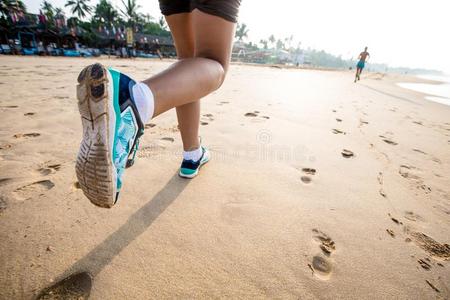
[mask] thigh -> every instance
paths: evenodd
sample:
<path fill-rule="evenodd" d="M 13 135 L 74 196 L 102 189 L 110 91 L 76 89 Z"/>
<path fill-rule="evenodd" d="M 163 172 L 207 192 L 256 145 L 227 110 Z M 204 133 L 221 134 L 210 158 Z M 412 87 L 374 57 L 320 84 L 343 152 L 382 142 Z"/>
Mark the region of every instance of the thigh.
<path fill-rule="evenodd" d="M 194 56 L 194 36 L 191 13 L 180 13 L 171 15 L 165 17 L 170 29 L 174 42 L 177 54 L 179 59 L 190 58 Z"/>
<path fill-rule="evenodd" d="M 226 20 L 217 16 L 205 13 L 195 8 L 192 13 L 192 22 L 194 34 L 195 53 L 195 57 L 200 57 L 212 59 L 220 63 L 223 67 L 225 71 L 228 69 L 232 51 L 232 47 L 235 31 L 235 23 Z"/>

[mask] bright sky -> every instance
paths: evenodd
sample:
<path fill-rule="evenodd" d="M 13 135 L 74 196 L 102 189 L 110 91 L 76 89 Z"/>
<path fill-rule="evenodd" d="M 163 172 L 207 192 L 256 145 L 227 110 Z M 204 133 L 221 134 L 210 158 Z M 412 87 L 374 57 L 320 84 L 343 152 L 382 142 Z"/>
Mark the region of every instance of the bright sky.
<path fill-rule="evenodd" d="M 301 41 L 303 47 L 310 47 L 328 52 L 348 58 L 355 57 L 367 44 L 371 57 L 371 61 L 379 63 L 387 63 L 391 66 L 419 67 L 436 69 L 450 73 L 450 41 L 449 37 L 450 23 L 450 0 L 373 0 L 369 1 L 353 0 L 310 0 L 306 1 L 286 0 L 269 1 L 265 0 L 242 0 L 239 21 L 248 25 L 249 30 L 249 40 L 258 42 L 262 38 L 267 39 L 270 34 L 274 34 L 276 38 L 284 38 L 294 34 L 294 45 Z M 160 14 L 157 0 L 138 0 L 142 13 L 149 13 L 158 19 Z M 37 0 L 23 0 L 30 12 L 38 12 L 41 1 Z M 48 0 L 56 6 L 63 7 L 67 0 Z M 121 0 L 110 0 L 117 6 L 121 5 Z M 92 5 L 99 0 L 91 0 Z"/>

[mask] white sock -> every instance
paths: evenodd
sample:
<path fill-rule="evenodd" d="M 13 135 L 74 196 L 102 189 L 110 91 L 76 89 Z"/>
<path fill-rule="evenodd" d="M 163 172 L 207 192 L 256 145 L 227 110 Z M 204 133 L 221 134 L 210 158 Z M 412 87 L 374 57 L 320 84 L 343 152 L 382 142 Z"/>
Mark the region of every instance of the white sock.
<path fill-rule="evenodd" d="M 183 151 L 183 158 L 186 160 L 191 160 L 196 162 L 197 161 L 201 158 L 203 151 L 201 145 L 198 149 L 191 151 Z"/>
<path fill-rule="evenodd" d="M 141 82 L 134 85 L 132 89 L 133 96 L 142 122 L 145 124 L 153 117 L 154 111 L 154 97 L 152 92 L 148 86 L 144 83 Z"/>

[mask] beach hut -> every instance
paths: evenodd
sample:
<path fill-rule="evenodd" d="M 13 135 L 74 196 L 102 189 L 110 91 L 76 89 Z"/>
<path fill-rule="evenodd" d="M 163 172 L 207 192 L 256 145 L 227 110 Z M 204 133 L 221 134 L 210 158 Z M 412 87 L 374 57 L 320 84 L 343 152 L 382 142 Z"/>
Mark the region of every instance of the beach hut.
<path fill-rule="evenodd" d="M 134 38 L 136 49 L 139 53 L 146 55 L 151 54 L 154 58 L 157 54 L 157 50 L 160 50 L 163 56 L 168 57 L 176 57 L 176 52 L 175 47 L 173 41 L 171 37 L 167 37 L 147 34 L 141 33 L 135 33 Z"/>
<path fill-rule="evenodd" d="M 0 54 L 10 54 L 12 53 L 11 48 L 9 42 L 8 29 L 0 25 Z"/>
<path fill-rule="evenodd" d="M 21 48 L 22 54 L 27 55 L 34 55 L 38 54 L 38 51 L 36 39 L 36 35 L 34 31 L 30 29 L 26 28 L 22 28 L 17 34 L 18 40 L 19 40 L 19 44 Z"/>

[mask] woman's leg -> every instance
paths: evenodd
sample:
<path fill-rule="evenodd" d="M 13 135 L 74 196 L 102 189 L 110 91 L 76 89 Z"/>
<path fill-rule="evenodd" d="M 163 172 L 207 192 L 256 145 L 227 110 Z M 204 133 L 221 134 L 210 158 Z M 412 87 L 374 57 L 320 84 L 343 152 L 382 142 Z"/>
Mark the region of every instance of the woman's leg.
<path fill-rule="evenodd" d="M 225 74 L 229 64 L 235 28 L 235 24 L 219 17 L 207 14 L 195 9 L 192 13 L 192 22 L 194 34 L 195 46 L 195 57 L 178 61 L 166 70 L 143 82 L 149 86 L 153 94 L 155 103 L 154 117 L 172 108 L 184 105 L 195 101 L 219 88 L 225 78 Z"/>
<path fill-rule="evenodd" d="M 174 40 L 178 58 L 180 60 L 194 57 L 194 34 L 192 22 L 192 17 L 191 13 L 181 13 L 172 15 L 165 17 Z M 176 107 L 179 128 L 183 144 L 184 152 L 200 148 L 198 136 L 199 134 L 200 108 L 200 101 L 199 100 L 180 106 Z"/>

